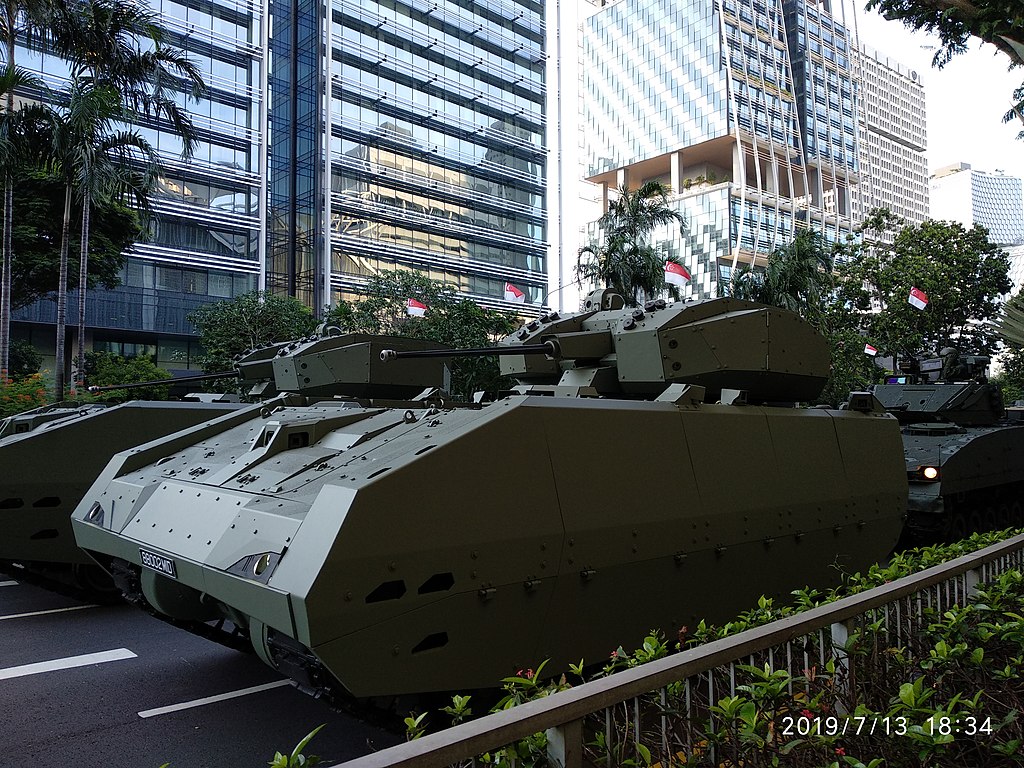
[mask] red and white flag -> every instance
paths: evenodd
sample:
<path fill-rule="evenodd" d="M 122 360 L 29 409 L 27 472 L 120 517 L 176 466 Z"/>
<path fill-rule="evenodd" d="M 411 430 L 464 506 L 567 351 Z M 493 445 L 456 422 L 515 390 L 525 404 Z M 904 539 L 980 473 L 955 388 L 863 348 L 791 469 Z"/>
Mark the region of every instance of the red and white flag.
<path fill-rule="evenodd" d="M 407 301 L 407 314 L 411 316 L 423 317 L 427 309 L 427 306 L 421 302 L 410 297 Z"/>
<path fill-rule="evenodd" d="M 908 298 L 909 303 L 919 309 L 923 310 L 927 305 L 929 300 L 925 292 L 915 287 L 912 287 Z"/>
<path fill-rule="evenodd" d="M 869 344 L 865 344 L 864 353 L 870 356 L 874 356 L 877 355 L 877 348 Z"/>
<path fill-rule="evenodd" d="M 504 289 L 504 297 L 506 301 L 521 303 L 525 303 L 526 299 L 525 293 L 513 284 L 506 281 Z"/>
<path fill-rule="evenodd" d="M 691 275 L 682 265 L 671 261 L 666 261 L 664 269 L 665 273 L 665 282 L 677 286 L 683 286 L 686 282 L 691 280 Z"/>

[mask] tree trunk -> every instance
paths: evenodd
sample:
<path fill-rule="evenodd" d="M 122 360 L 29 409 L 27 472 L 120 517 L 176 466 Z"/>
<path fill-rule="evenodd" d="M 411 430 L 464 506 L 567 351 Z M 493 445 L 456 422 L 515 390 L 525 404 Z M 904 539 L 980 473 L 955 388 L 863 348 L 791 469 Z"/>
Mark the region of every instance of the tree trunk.
<path fill-rule="evenodd" d="M 83 202 L 79 275 L 78 304 L 78 315 L 77 364 L 75 382 L 77 386 L 84 387 L 85 377 L 85 351 L 86 303 L 88 263 L 88 252 L 90 220 L 91 194 L 89 190 L 85 189 L 83 193 Z"/>
<path fill-rule="evenodd" d="M 55 398 L 57 402 L 63 401 L 65 378 L 64 374 L 65 366 L 65 356 L 64 352 L 66 324 L 67 282 L 68 258 L 71 218 L 71 206 L 72 188 L 68 186 L 65 193 L 65 202 L 59 268 L 59 276 L 57 292 L 56 349 L 55 378 Z"/>
<path fill-rule="evenodd" d="M 13 220 L 13 182 L 9 169 L 5 176 L 4 205 L 4 217 L 2 239 L 2 269 L 0 269 L 0 380 L 7 379 L 9 370 L 11 301 L 13 258 L 12 238 Z M 7 65 L 13 72 L 15 52 L 15 32 L 16 10 L 10 1 L 3 5 L 7 16 L 7 29 L 11 31 L 5 43 L 7 58 Z M 14 93 L 10 90 L 6 95 L 6 105 L 8 117 L 14 110 Z"/>
<path fill-rule="evenodd" d="M 13 259 L 12 246 L 13 210 L 13 185 L 9 174 L 5 174 L 5 180 L 2 271 L 0 271 L 0 381 L 6 380 L 9 376 L 11 299 Z"/>

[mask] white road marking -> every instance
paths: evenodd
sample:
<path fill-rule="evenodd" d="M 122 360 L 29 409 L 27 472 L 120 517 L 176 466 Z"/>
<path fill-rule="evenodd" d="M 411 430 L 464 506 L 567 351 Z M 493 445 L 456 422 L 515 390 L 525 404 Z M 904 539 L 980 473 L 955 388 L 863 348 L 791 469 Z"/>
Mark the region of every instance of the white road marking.
<path fill-rule="evenodd" d="M 127 649 L 122 648 L 113 650 L 64 658 L 0 669 L 0 680 L 13 678 L 53 671 L 133 658 L 137 655 Z"/>
<path fill-rule="evenodd" d="M 0 587 L 15 586 L 19 584 L 18 582 L 13 580 L 8 580 L 10 581 L 4 581 L 0 582 Z"/>
<path fill-rule="evenodd" d="M 147 718 L 182 710 L 201 706 L 243 696 L 291 684 L 291 680 L 281 680 L 248 688 L 163 707 L 138 712 L 138 717 Z"/>
<path fill-rule="evenodd" d="M 97 607 L 95 604 L 86 604 L 83 605 L 25 613 L 0 616 L 0 621 L 52 614 L 56 613 L 73 611 Z"/>

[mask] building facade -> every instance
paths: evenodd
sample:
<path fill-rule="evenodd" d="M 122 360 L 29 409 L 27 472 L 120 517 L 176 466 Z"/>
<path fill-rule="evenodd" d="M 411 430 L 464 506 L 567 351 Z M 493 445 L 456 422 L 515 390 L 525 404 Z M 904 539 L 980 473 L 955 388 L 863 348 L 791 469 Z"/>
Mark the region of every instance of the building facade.
<path fill-rule="evenodd" d="M 219 0 L 217 4 L 154 0 L 168 43 L 186 52 L 208 85 L 206 96 L 196 103 L 176 94 L 179 104 L 187 107 L 200 138 L 191 160 L 181 161 L 182 141 L 154 120 L 136 127 L 158 151 L 163 169 L 154 195 L 148 238 L 132 247 L 117 290 L 91 290 L 87 305 L 88 344 L 94 349 L 129 355 L 152 355 L 158 364 L 169 369 L 191 369 L 199 350 L 185 315 L 205 302 L 233 297 L 259 287 L 264 255 L 263 195 L 265 168 L 265 12 L 262 5 L 241 0 Z M 44 367 L 52 367 L 56 313 L 53 301 L 43 301 L 14 313 L 11 337 L 27 339 L 44 355 Z M 68 68 L 61 59 L 19 46 L 15 63 L 39 75 L 55 93 L 67 84 Z M 77 291 L 69 296 L 69 318 L 77 317 Z M 74 331 L 69 329 L 68 349 L 73 349 Z"/>
<path fill-rule="evenodd" d="M 1010 277 L 1012 284 L 1011 292 L 1016 293 L 1024 283 L 1024 179 L 997 172 L 986 172 L 973 169 L 970 164 L 962 162 L 937 169 L 930 178 L 931 218 L 938 220 L 955 221 L 969 227 L 977 224 L 989 229 L 989 240 L 999 245 L 1010 255 Z"/>
<path fill-rule="evenodd" d="M 860 182 L 855 189 L 854 202 L 855 220 L 861 220 L 872 208 L 886 208 L 912 224 L 922 223 L 929 216 L 929 194 L 928 169 L 926 156 L 927 134 L 925 90 L 919 73 L 863 43 L 860 48 L 860 66 L 863 100 L 861 127 L 861 155 Z"/>
<path fill-rule="evenodd" d="M 546 295 L 546 33 L 543 4 L 532 0 L 403 0 L 257 3 L 246 0 L 151 0 L 169 44 L 183 50 L 203 73 L 209 92 L 198 104 L 179 97 L 200 132 L 200 144 L 191 160 L 181 161 L 181 140 L 155 123 L 137 126 L 159 152 L 163 169 L 154 199 L 149 239 L 132 247 L 118 289 L 90 291 L 87 307 L 88 342 L 93 349 L 154 356 L 159 366 L 190 370 L 199 351 L 187 314 L 200 305 L 260 288 L 297 297 L 316 311 L 356 292 L 377 270 L 412 268 L 454 285 L 463 295 L 493 308 L 522 308 L 505 300 L 505 282 L 511 282 L 534 304 Z M 13 337 L 27 338 L 43 353 L 53 355 L 54 304 L 45 300 L 15 313 Z M 67 66 L 54 57 L 19 47 L 17 63 L 41 75 L 56 91 L 67 81 Z M 75 297 L 70 298 L 69 317 L 76 317 Z"/>
<path fill-rule="evenodd" d="M 696 296 L 713 296 L 740 263 L 763 264 L 767 253 L 790 240 L 799 227 L 814 227 L 831 240 L 844 237 L 853 227 L 852 188 L 859 182 L 858 109 L 853 35 L 844 21 L 844 7 L 833 16 L 831 4 L 791 0 L 621 0 L 597 9 L 583 24 L 582 54 L 583 108 L 588 143 L 585 175 L 607 194 L 625 184 L 633 189 L 648 179 L 661 180 L 672 187 L 672 203 L 686 218 L 684 233 L 659 231 L 654 238 L 664 253 L 679 256 L 693 276 L 689 289 Z"/>
<path fill-rule="evenodd" d="M 504 283 L 511 282 L 526 294 L 526 303 L 539 303 L 547 291 L 546 212 L 546 47 L 543 3 L 530 0 L 490 0 L 470 2 L 410 0 L 373 3 L 333 0 L 331 25 L 329 175 L 330 203 L 325 236 L 329 242 L 331 299 L 355 292 L 370 274 L 401 266 L 411 266 L 450 284 L 487 307 L 515 308 L 504 300 Z"/>

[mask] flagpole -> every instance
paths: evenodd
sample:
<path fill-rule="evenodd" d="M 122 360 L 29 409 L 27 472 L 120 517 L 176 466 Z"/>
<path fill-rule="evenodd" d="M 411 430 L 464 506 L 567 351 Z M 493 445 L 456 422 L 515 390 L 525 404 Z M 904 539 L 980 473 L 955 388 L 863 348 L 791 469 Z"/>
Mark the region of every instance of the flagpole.
<path fill-rule="evenodd" d="M 538 316 L 545 314 L 545 309 L 547 306 L 547 301 L 550 296 L 563 290 L 574 284 L 570 283 L 568 284 L 564 284 L 555 289 L 550 290 L 543 296 L 538 314 Z"/>

